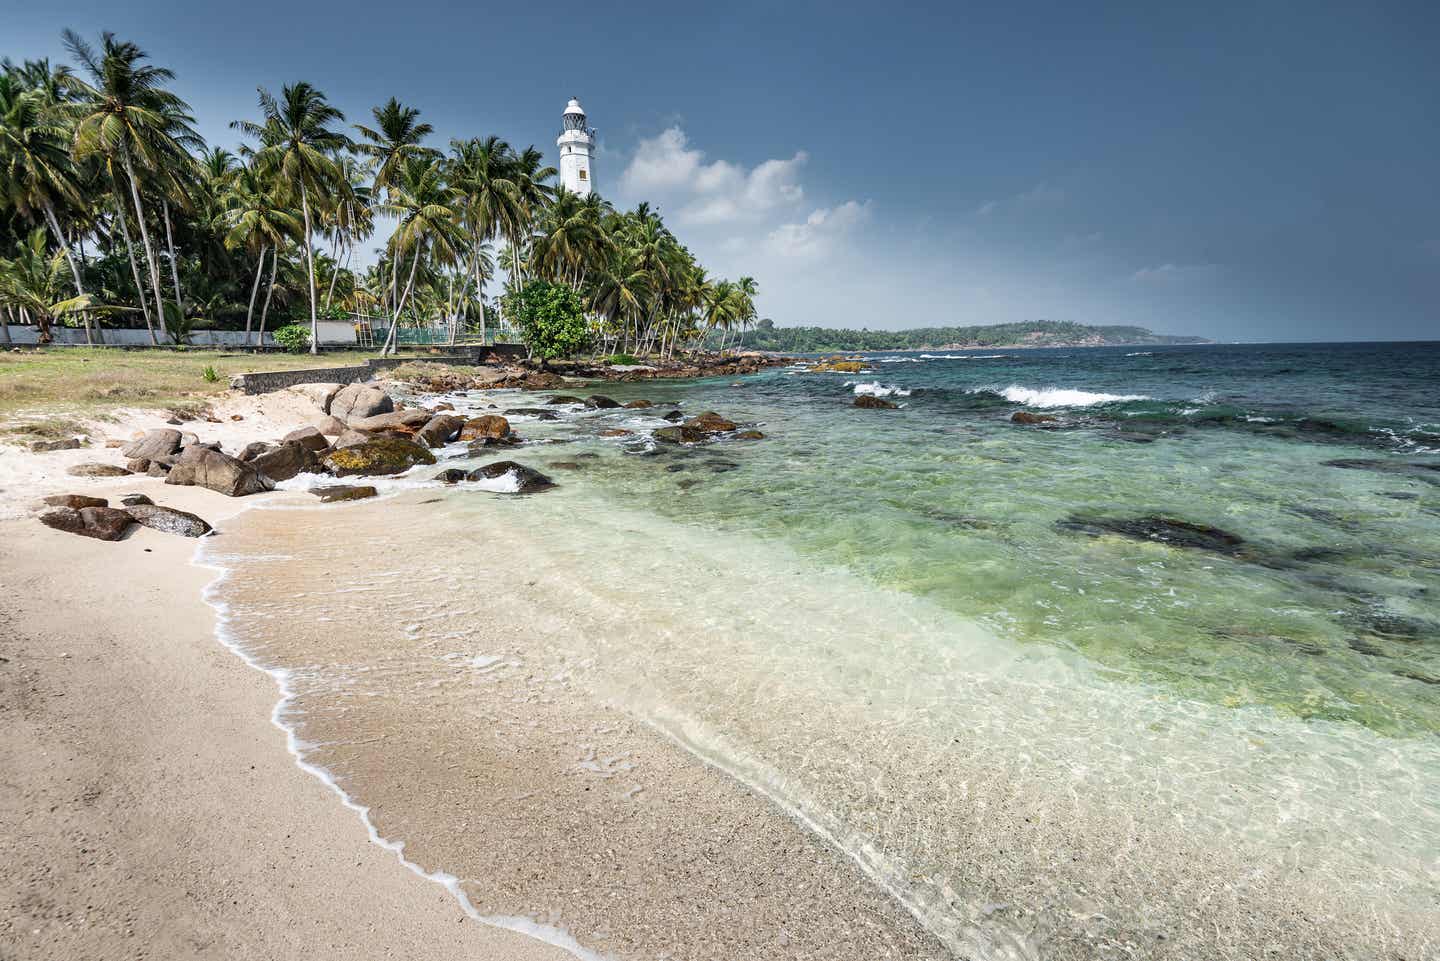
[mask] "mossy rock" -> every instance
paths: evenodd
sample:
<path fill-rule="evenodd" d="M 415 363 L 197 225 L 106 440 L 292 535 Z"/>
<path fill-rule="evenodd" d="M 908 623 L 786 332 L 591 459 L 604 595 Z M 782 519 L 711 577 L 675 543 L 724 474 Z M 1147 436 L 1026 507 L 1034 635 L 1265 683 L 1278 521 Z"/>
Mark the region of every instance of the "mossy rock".
<path fill-rule="evenodd" d="M 426 448 L 409 440 L 392 437 L 372 438 L 361 444 L 334 450 L 324 458 L 324 467 L 335 476 L 367 476 L 397 474 L 417 465 L 432 465 L 436 463 L 434 455 Z"/>

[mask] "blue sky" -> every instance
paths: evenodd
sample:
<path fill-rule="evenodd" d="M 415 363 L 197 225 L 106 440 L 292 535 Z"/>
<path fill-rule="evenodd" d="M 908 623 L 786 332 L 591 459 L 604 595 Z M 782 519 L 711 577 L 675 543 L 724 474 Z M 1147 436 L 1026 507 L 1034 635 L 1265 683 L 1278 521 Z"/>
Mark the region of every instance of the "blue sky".
<path fill-rule="evenodd" d="M 601 137 L 595 183 L 617 204 L 650 199 L 714 273 L 759 279 L 761 312 L 778 322 L 886 328 L 1047 318 L 1145 326 L 1230 340 L 1440 338 L 1440 5 L 1420 3 L 996 4 L 889 5 L 870 3 L 577 4 L 297 3 L 200 4 L 139 0 L 45 4 L 0 0 L 0 56 L 63 58 L 59 30 L 116 31 L 174 70 L 209 139 L 231 144 L 230 119 L 254 116 L 254 88 L 305 79 L 325 90 L 353 121 L 392 94 L 423 109 L 442 147 L 449 137 L 495 133 L 519 145 L 535 143 L 551 154 L 564 101 L 579 95 Z"/>

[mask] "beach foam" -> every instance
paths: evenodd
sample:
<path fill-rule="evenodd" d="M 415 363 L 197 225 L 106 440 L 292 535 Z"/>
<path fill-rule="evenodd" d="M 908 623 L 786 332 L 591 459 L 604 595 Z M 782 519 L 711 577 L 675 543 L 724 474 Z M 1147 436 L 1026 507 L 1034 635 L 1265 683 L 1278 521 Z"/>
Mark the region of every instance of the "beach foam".
<path fill-rule="evenodd" d="M 898 396 L 902 397 L 911 396 L 912 390 L 893 385 L 885 385 L 878 382 L 855 382 L 847 381 L 844 386 L 852 386 L 854 395 L 865 395 L 879 397 Z"/>
<path fill-rule="evenodd" d="M 1035 389 L 1014 385 L 993 391 L 1011 402 L 1039 408 L 1081 407 L 1112 403 L 1149 400 L 1149 396 L 1137 394 L 1114 394 L 1055 387 Z"/>

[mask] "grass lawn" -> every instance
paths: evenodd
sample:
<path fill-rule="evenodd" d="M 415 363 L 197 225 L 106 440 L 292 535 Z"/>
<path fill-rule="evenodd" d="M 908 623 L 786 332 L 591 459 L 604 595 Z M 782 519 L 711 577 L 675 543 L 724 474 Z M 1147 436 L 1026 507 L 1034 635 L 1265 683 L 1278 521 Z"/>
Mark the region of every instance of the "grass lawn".
<path fill-rule="evenodd" d="M 195 407 L 226 391 L 233 375 L 253 371 L 361 364 L 375 352 L 326 352 L 318 356 L 269 353 L 262 355 L 238 352 L 189 350 L 125 350 L 101 348 L 50 348 L 0 352 L 0 433 L 19 427 L 29 436 L 52 433 L 45 427 L 50 421 L 61 434 L 67 417 L 93 417 L 118 407 Z M 206 380 L 206 368 L 213 369 L 214 380 Z"/>

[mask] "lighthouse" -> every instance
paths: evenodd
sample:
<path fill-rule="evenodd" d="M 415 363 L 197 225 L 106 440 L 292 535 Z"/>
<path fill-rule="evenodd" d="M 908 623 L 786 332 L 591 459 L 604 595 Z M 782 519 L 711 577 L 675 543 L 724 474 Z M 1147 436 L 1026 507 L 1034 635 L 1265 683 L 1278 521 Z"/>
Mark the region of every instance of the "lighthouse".
<path fill-rule="evenodd" d="M 559 168 L 561 183 L 566 189 L 581 196 L 589 195 L 592 190 L 591 158 L 596 144 L 595 131 L 586 125 L 586 115 L 578 100 L 572 97 L 564 111 L 562 121 L 562 131 L 556 142 L 560 152 Z"/>

